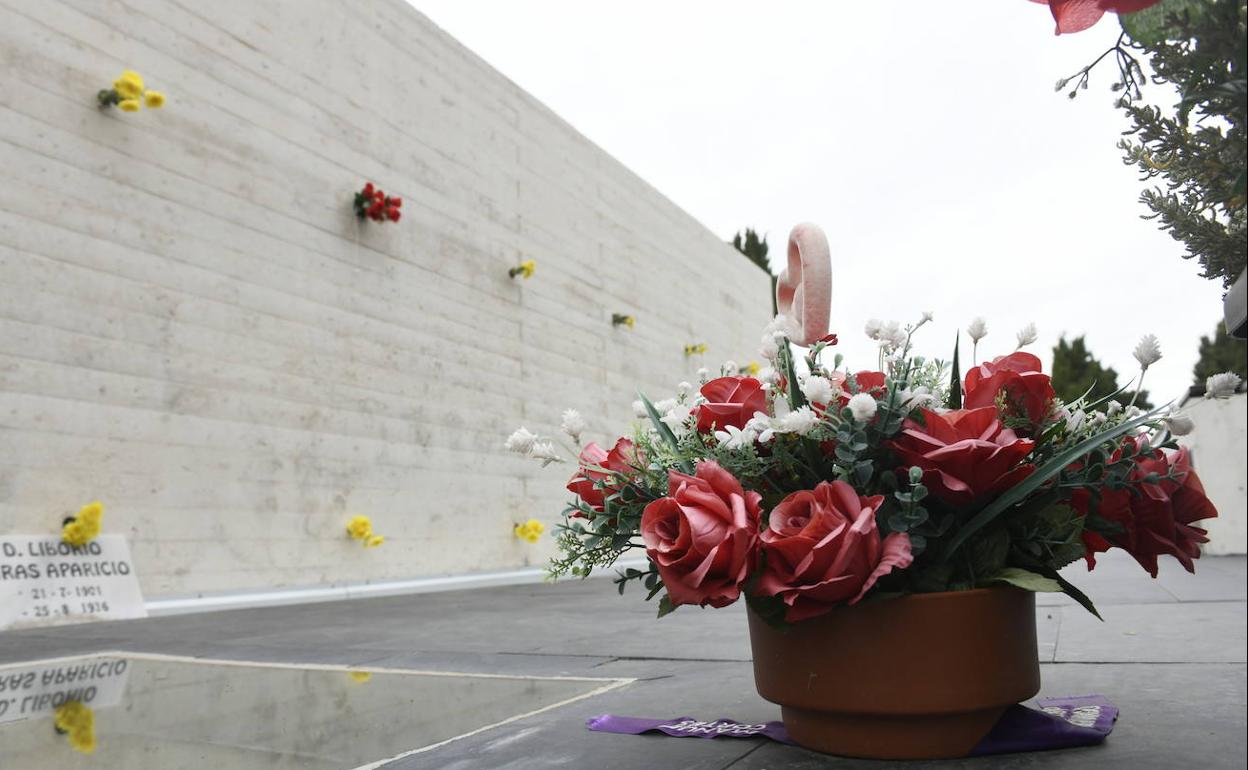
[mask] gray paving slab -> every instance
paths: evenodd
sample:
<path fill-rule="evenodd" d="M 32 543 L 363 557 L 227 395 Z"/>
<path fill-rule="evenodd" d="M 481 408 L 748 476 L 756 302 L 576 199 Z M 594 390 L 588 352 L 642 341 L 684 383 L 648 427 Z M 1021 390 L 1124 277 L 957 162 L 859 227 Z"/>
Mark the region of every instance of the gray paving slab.
<path fill-rule="evenodd" d="M 1099 608 L 1105 622 L 1100 621 L 1079 607 L 1062 607 L 1056 662 L 1216 662 L 1245 663 L 1247 615 L 1244 602 L 1195 602 L 1164 605 L 1106 605 Z"/>

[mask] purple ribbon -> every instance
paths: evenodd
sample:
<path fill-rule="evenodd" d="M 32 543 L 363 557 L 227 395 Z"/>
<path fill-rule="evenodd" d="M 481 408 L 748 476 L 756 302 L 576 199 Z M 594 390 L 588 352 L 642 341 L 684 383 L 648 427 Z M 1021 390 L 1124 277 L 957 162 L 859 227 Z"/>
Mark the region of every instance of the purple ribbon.
<path fill-rule="evenodd" d="M 1038 699 L 1039 710 L 1019 705 L 1011 706 L 984 739 L 971 751 L 970 756 L 1037 751 L 1095 745 L 1101 743 L 1112 730 L 1119 712 L 1116 706 L 1101 695 Z M 728 719 L 701 721 L 689 716 L 662 720 L 601 714 L 587 719 L 589 730 L 626 734 L 639 734 L 656 731 L 674 737 L 716 738 L 721 737 L 748 738 L 762 736 L 783 743 L 792 744 L 781 722 L 743 723 Z"/>

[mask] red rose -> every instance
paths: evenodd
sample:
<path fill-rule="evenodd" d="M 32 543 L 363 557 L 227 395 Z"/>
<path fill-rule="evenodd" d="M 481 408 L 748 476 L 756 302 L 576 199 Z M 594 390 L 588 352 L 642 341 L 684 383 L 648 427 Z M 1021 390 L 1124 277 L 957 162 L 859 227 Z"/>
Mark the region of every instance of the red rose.
<path fill-rule="evenodd" d="M 887 392 L 886 383 L 886 376 L 883 372 L 866 371 L 862 371 L 853 375 L 853 379 L 857 385 L 859 392 L 869 393 L 878 398 Z"/>
<path fill-rule="evenodd" d="M 369 182 L 364 186 L 362 193 L 365 197 L 372 197 L 374 189 L 373 183 Z"/>
<path fill-rule="evenodd" d="M 1017 484 L 1034 470 L 1034 465 L 1020 463 L 1033 449 L 1034 441 L 1018 438 L 1013 431 L 1003 427 L 992 406 L 978 409 L 953 411 L 942 414 L 921 409 L 925 425 L 910 419 L 905 420 L 898 438 L 885 444 L 897 454 L 906 467 L 917 466 L 923 470 L 923 483 L 934 497 L 953 506 L 966 506 L 1001 493 Z"/>
<path fill-rule="evenodd" d="M 396 222 L 400 220 L 401 216 L 401 212 L 397 209 L 393 208 L 387 208 L 385 213 L 388 218 L 392 221 Z"/>
<path fill-rule="evenodd" d="M 879 578 L 898 568 L 908 567 L 912 561 L 910 540 L 906 533 L 893 533 L 881 540 L 876 526 L 876 512 L 884 500 L 884 496 L 862 497 L 846 482 L 820 482 L 814 489 L 795 492 L 780 502 L 769 514 L 769 526 L 761 535 L 764 566 L 758 582 L 757 595 L 779 597 L 787 606 L 785 620 L 795 622 L 821 614 L 842 602 L 853 604 L 859 601 Z"/>
<path fill-rule="evenodd" d="M 760 516 L 759 493 L 744 491 L 737 479 L 713 461 L 698 462 L 695 477 L 673 471 L 669 473 L 669 496 L 650 503 L 644 510 L 640 527 L 647 555 L 655 565 L 673 605 L 693 604 L 723 607 L 737 600 L 754 558 Z"/>
<path fill-rule="evenodd" d="M 388 205 L 396 209 L 402 208 L 402 198 L 395 197 L 388 199 Z"/>
<path fill-rule="evenodd" d="M 369 205 L 365 213 L 371 218 L 375 220 L 380 220 L 382 217 L 382 213 L 385 205 L 380 201 L 376 201 Z"/>
<path fill-rule="evenodd" d="M 729 376 L 712 380 L 703 385 L 699 392 L 707 401 L 697 407 L 697 430 L 702 433 L 709 433 L 715 428 L 723 429 L 729 426 L 742 429 L 756 412 L 766 412 L 766 396 L 759 381 L 751 377 Z"/>
<path fill-rule="evenodd" d="M 575 494 L 587 505 L 596 511 L 603 512 L 605 505 L 605 497 L 618 492 L 618 487 L 610 482 L 615 480 L 613 473 L 627 476 L 636 472 L 640 459 L 633 442 L 626 438 L 620 438 L 609 453 L 593 442 L 588 443 L 580 453 L 580 467 L 565 488 Z M 584 517 L 578 513 L 572 513 L 573 517 Z"/>
<path fill-rule="evenodd" d="M 1200 544 L 1208 542 L 1207 530 L 1191 525 L 1196 521 L 1217 517 L 1217 511 L 1207 497 L 1196 473 L 1191 468 L 1187 448 L 1169 454 L 1158 449 L 1148 451 L 1142 439 L 1131 438 L 1127 443 L 1134 452 L 1144 449 L 1144 454 L 1136 458 L 1128 480 L 1133 482 L 1133 489 L 1101 489 L 1096 511 L 1100 517 L 1121 526 L 1122 532 L 1105 536 L 1085 528 L 1084 539 L 1089 570 L 1095 566 L 1095 554 L 1116 546 L 1124 549 L 1155 578 L 1158 573 L 1157 556 L 1171 554 L 1190 572 L 1194 572 L 1193 560 L 1200 557 Z M 1082 514 L 1087 515 L 1091 496 L 1086 489 L 1077 489 L 1070 504 Z M 1151 473 L 1157 473 L 1158 483 L 1142 482 Z M 1120 449 L 1112 459 L 1122 457 Z"/>
<path fill-rule="evenodd" d="M 1008 356 L 1000 357 L 971 369 L 965 376 L 963 405 L 967 410 L 996 405 L 999 393 L 1003 397 L 1005 408 L 1003 415 L 1024 418 L 1034 426 L 1039 426 L 1047 420 L 1052 411 L 1055 394 L 1049 376 L 1043 374 L 1040 360 L 1030 353 L 1016 352 Z"/>
<path fill-rule="evenodd" d="M 1161 0 L 1031 0 L 1038 3 L 1048 4 L 1056 24 L 1056 34 L 1079 32 L 1093 26 L 1106 12 L 1125 13 L 1134 13 L 1156 4 Z"/>

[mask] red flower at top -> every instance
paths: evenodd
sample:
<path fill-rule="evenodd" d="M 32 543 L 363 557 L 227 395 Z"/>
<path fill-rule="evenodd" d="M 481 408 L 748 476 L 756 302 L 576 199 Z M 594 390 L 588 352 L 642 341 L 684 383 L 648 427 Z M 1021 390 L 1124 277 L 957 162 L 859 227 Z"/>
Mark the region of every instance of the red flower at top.
<path fill-rule="evenodd" d="M 759 380 L 749 377 L 729 376 L 712 380 L 703 385 L 699 392 L 707 401 L 697 407 L 697 430 L 702 433 L 708 433 L 714 428 L 725 429 L 728 425 L 742 430 L 756 412 L 766 412 L 766 395 Z"/>
<path fill-rule="evenodd" d="M 1048 5 L 1056 22 L 1056 34 L 1079 32 L 1089 28 L 1098 22 L 1107 11 L 1120 14 L 1137 12 L 1157 4 L 1161 0 L 1031 0 L 1035 2 Z"/>
<path fill-rule="evenodd" d="M 995 405 L 999 396 L 1004 400 L 1004 416 L 1024 418 L 1034 426 L 1040 426 L 1050 416 L 1056 395 L 1049 377 L 1041 372 L 1041 362 L 1036 356 L 1025 352 L 1016 352 L 982 364 L 968 371 L 964 381 L 964 408 L 971 410 Z"/>
<path fill-rule="evenodd" d="M 387 220 L 398 222 L 401 217 L 402 198 L 396 197 L 390 197 L 370 182 L 365 185 L 363 189 L 355 194 L 353 205 L 357 216 L 361 219 L 367 218 L 379 222 Z"/>
<path fill-rule="evenodd" d="M 992 406 L 978 409 L 953 411 L 941 414 L 924 409 L 922 413 L 924 425 L 907 418 L 897 439 L 886 444 L 898 455 L 905 467 L 917 466 L 923 470 L 923 483 L 937 499 L 954 506 L 968 506 L 998 495 L 1019 483 L 1034 471 L 1034 465 L 1022 462 L 1035 446 L 1033 441 L 1017 437 L 1013 431 L 1003 427 Z"/>

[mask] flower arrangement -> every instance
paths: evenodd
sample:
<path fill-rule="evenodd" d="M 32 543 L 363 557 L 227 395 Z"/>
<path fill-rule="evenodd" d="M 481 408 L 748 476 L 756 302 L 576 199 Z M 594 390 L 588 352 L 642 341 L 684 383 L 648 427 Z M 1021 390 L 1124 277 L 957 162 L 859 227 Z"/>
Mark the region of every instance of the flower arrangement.
<path fill-rule="evenodd" d="M 374 187 L 373 183 L 367 182 L 363 189 L 354 194 L 353 206 L 357 217 L 362 220 L 366 218 L 378 222 L 391 221 L 397 223 L 401 218 L 402 198 L 387 196 L 383 190 Z"/>
<path fill-rule="evenodd" d="M 636 320 L 634 316 L 625 314 L 613 313 L 612 318 L 612 322 L 613 326 L 624 326 L 631 330 L 634 328 Z"/>
<path fill-rule="evenodd" d="M 124 112 L 139 112 L 143 106 L 153 109 L 164 107 L 165 99 L 164 93 L 146 89 L 143 79 L 137 72 L 126 70 L 114 81 L 112 88 L 100 90 L 97 94 L 97 99 L 101 108 L 116 106 Z"/>
<path fill-rule="evenodd" d="M 508 276 L 513 279 L 519 276 L 527 280 L 532 277 L 535 272 L 537 262 L 533 259 L 529 259 L 521 262 L 516 266 L 509 269 Z"/>
<path fill-rule="evenodd" d="M 89 707 L 78 701 L 68 701 L 56 708 L 54 715 L 54 722 L 57 733 L 67 735 L 68 743 L 74 750 L 84 754 L 90 754 L 94 752 L 96 747 L 96 738 L 94 724 L 94 713 Z"/>
<path fill-rule="evenodd" d="M 65 519 L 62 524 L 62 541 L 76 547 L 85 545 L 99 536 L 101 529 L 103 505 L 97 501 L 83 506 L 76 515 Z"/>
<path fill-rule="evenodd" d="M 372 548 L 382 545 L 385 541 L 385 537 L 374 533 L 370 517 L 362 515 L 355 515 L 349 521 L 346 527 L 346 531 L 350 538 L 360 541 L 365 548 Z"/>
<path fill-rule="evenodd" d="M 1018 349 L 961 371 L 957 348 L 949 361 L 919 355 L 913 345 L 931 313 L 910 324 L 869 322 L 865 331 L 879 344 L 876 368 L 855 370 L 831 353 L 837 338 L 827 334 L 827 313 L 809 312 L 821 289 L 781 276 L 779 315 L 766 327 L 760 352 L 770 365 L 752 377 L 727 364 L 716 377 L 703 376 L 698 390 L 683 382 L 673 397 L 653 402 L 643 396 L 637 406 L 643 417 L 607 451 L 593 442 L 564 449 L 578 467 L 566 487 L 574 496 L 555 535 L 561 554 L 550 562 L 551 576 L 586 575 L 640 549 L 647 565 L 618 572 L 618 590 L 637 580 L 658 603 L 660 617 L 682 605 L 722 607 L 744 597 L 756 614 L 774 624 L 796 623 L 863 600 L 1008 585 L 1032 591 L 1064 591 L 1095 615 L 1094 605 L 1058 571 L 1081 558 L 1093 569 L 1097 553 L 1123 548 L 1156 578 L 1158 556 L 1172 555 L 1190 572 L 1207 536 L 1195 522 L 1216 516 L 1186 453 L 1173 438 L 1183 419 L 1161 409 L 1148 412 L 1113 400 L 1061 402 L 1036 356 Z M 509 449 L 548 463 L 565 461 L 554 441 L 522 429 L 506 442 Z M 1148 336 L 1136 350 L 1143 372 L 1161 353 Z M 1037 333 L 1032 325 L 1018 334 L 1018 348 L 1034 342 Z M 976 346 L 986 333 L 986 323 L 975 320 Z M 821 281 L 817 268 L 806 279 Z"/>
<path fill-rule="evenodd" d="M 516 537 L 531 544 L 536 544 L 545 530 L 545 526 L 539 521 L 535 519 L 530 519 L 523 523 L 515 525 L 513 531 Z"/>

